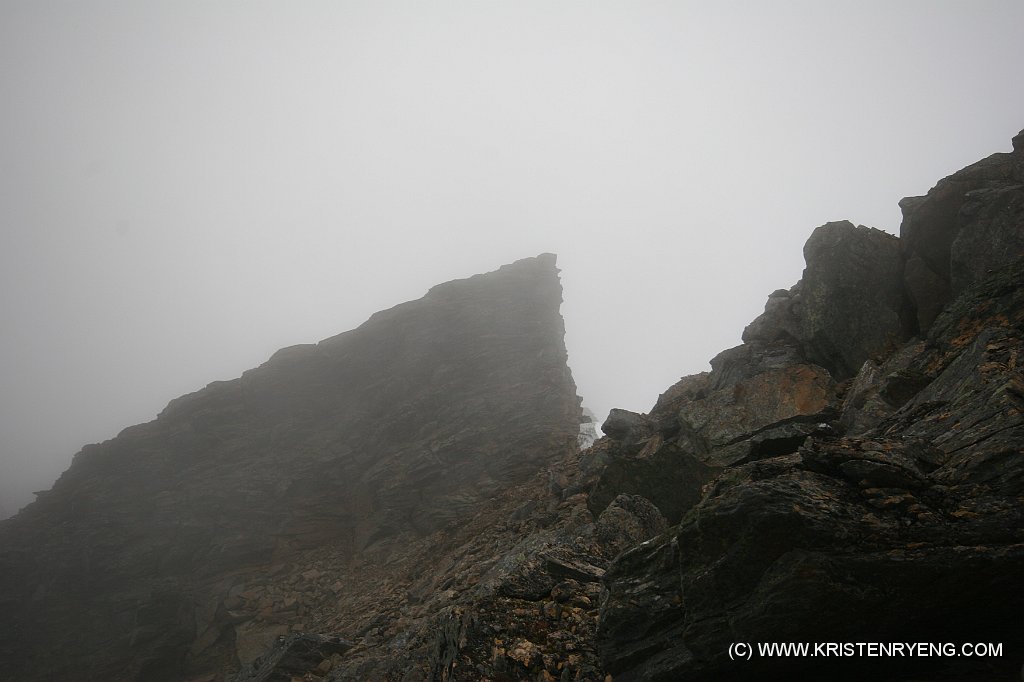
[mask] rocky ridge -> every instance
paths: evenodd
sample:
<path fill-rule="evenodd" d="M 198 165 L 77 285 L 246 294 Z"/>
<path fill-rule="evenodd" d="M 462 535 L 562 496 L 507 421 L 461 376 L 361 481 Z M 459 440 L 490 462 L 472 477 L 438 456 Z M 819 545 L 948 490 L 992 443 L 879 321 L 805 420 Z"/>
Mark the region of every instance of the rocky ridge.
<path fill-rule="evenodd" d="M 649 415 L 614 414 L 603 456 L 618 469 L 643 471 L 642 459 L 681 449 L 690 465 L 715 466 L 713 476 L 692 476 L 686 495 L 694 500 L 670 532 L 617 558 L 606 573 L 598 640 L 601 663 L 616 680 L 764 679 L 767 674 L 820 679 L 1013 679 L 1024 657 L 1020 576 L 1024 574 L 1024 368 L 1021 364 L 1024 315 L 1024 137 L 1018 135 L 1012 153 L 994 155 L 941 181 L 927 196 L 904 200 L 900 239 L 843 221 L 815 229 L 805 248 L 806 270 L 797 286 L 771 294 L 763 314 L 744 330 L 743 345 L 716 356 L 709 374 L 685 378 L 661 398 Z M 997 659 L 729 659 L 731 642 L 1000 642 L 1007 655 Z M 651 490 L 662 484 L 649 476 Z"/>
<path fill-rule="evenodd" d="M 565 357 L 560 286 L 553 254 L 516 262 L 491 273 L 436 286 L 424 298 L 375 314 L 361 327 L 315 344 L 282 349 L 261 367 L 171 402 L 155 421 L 126 429 L 114 440 L 84 448 L 53 488 L 15 518 L 0 524 L 0 603 L 6 616 L 0 624 L 0 652 L 5 678 L 81 680 L 174 680 L 210 674 L 217 680 L 250 662 L 280 635 L 333 624 L 354 605 L 368 595 L 381 594 L 372 608 L 383 612 L 389 602 L 370 580 L 345 580 L 351 566 L 372 557 L 381 564 L 404 561 L 448 530 L 466 522 L 511 486 L 521 483 L 574 450 L 581 410 Z M 387 584 L 388 568 L 368 573 Z"/>
<path fill-rule="evenodd" d="M 421 427 L 410 435 L 401 430 L 415 410 L 364 412 L 347 427 L 369 428 L 377 440 L 401 433 L 410 444 L 361 475 L 379 483 L 386 504 L 353 507 L 345 481 L 320 469 L 273 502 L 289 512 L 270 554 L 248 554 L 250 544 L 219 541 L 224 563 L 189 589 L 191 610 L 152 583 L 135 590 L 131 641 L 115 652 L 133 667 L 104 679 L 263 682 L 267 680 L 615 680 L 810 679 L 1015 680 L 1024 654 L 1019 576 L 1024 574 L 1024 369 L 1024 132 L 1009 153 L 996 154 L 941 181 L 924 197 L 904 199 L 900 238 L 842 221 L 815 229 L 804 250 L 807 267 L 796 286 L 770 294 L 764 313 L 745 329 L 742 344 L 713 358 L 709 372 L 683 378 L 661 395 L 647 415 L 614 409 L 602 427 L 606 436 L 580 451 L 574 438 L 579 411 L 564 364 L 560 320 L 548 322 L 558 343 L 540 343 L 551 353 L 525 353 L 521 382 L 538 373 L 551 381 L 527 396 L 510 375 L 485 369 L 517 352 L 521 319 L 510 321 L 501 354 L 484 354 L 462 392 L 447 393 L 453 408 L 427 421 L 430 431 L 455 431 L 445 447 L 459 444 L 469 428 L 477 450 L 508 453 L 500 481 L 485 469 L 411 499 L 400 481 L 463 475 L 448 461 L 423 465 Z M 1000 642 L 1005 655 L 993 658 L 809 658 L 730 660 L 729 643 L 736 642 Z M 0 586 L 33 584 L 30 603 L 14 589 L 0 589 L 0 600 L 20 628 L 38 607 L 35 635 L 67 645 L 70 629 L 41 631 L 39 623 L 73 622 L 72 609 L 60 610 L 71 588 L 50 575 L 0 579 Z M 391 405 L 436 368 L 420 363 L 390 365 L 357 401 L 333 403 L 320 423 L 287 413 L 289 430 L 319 429 L 383 391 Z M 527 412 L 515 431 L 474 428 L 489 412 L 460 409 L 494 390 Z M 33 549 L 11 524 L 0 527 L 3 571 L 28 570 Z M 282 366 L 273 384 L 289 407 L 308 385 L 328 382 L 320 365 L 298 374 Z M 7 647 L 0 655 L 25 680 L 41 679 L 45 656 Z M 30 510 L 41 527 L 53 524 L 70 493 L 56 489 Z M 95 637 L 63 661 L 64 679 L 94 679 L 79 672 Z M 257 481 L 268 461 L 246 453 L 231 463 L 253 462 L 242 478 Z M 216 423 L 218 433 L 244 433 L 255 425 L 232 418 Z M 95 528 L 87 538 L 110 556 L 122 551 Z M 0 632 L 0 647 L 27 643 L 10 629 Z M 237 525 L 257 495 L 228 510 Z M 222 414 L 238 400 L 226 399 L 197 412 Z M 452 517 L 433 498 L 457 502 L 471 495 Z M 410 346 L 430 343 L 430 331 L 409 334 Z M 462 345 L 458 359 L 476 353 L 476 337 Z M 325 512 L 346 500 L 344 521 Z M 187 533 L 160 547 L 169 557 Z M 110 590 L 95 605 L 125 598 Z M 308 363 L 308 348 L 275 359 L 297 357 Z M 372 356 L 379 343 L 369 342 L 357 353 Z M 304 442 L 290 453 L 321 451 Z"/>

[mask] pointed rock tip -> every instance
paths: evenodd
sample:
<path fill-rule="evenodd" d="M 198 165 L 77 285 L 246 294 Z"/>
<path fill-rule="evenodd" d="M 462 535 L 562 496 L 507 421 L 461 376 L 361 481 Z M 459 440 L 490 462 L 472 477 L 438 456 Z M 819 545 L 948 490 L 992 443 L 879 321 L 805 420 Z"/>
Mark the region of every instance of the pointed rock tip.
<path fill-rule="evenodd" d="M 545 252 L 532 257 L 523 258 L 500 266 L 496 272 L 501 273 L 506 273 L 510 271 L 529 271 L 537 273 L 548 272 L 558 273 L 557 262 L 557 254 Z"/>
<path fill-rule="evenodd" d="M 534 266 L 550 267 L 552 268 L 556 267 L 557 259 L 557 255 L 549 252 L 545 252 L 533 257 L 523 258 L 501 267 Z"/>
<path fill-rule="evenodd" d="M 426 297 L 431 298 L 451 292 L 455 288 L 460 288 L 467 285 L 473 286 L 477 283 L 499 281 L 511 281 L 534 282 L 540 279 L 546 279 L 553 276 L 557 282 L 559 271 L 556 265 L 557 255 L 552 253 L 542 253 L 536 256 L 524 258 L 502 265 L 495 270 L 474 275 L 467 278 L 454 280 L 436 285 L 428 291 Z"/>

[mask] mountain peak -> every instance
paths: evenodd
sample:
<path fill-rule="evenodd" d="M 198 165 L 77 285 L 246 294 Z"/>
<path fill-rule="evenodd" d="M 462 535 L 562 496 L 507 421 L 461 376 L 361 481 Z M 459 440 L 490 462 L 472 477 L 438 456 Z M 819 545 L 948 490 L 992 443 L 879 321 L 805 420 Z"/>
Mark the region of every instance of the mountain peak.
<path fill-rule="evenodd" d="M 10 616 L 0 639 L 12 643 L 67 642 L 62 657 L 24 655 L 18 678 L 84 679 L 80 671 L 91 670 L 109 680 L 173 678 L 233 652 L 227 643 L 237 638 L 235 618 L 201 610 L 224 599 L 224 582 L 243 584 L 242 576 L 281 566 L 309 552 L 330 549 L 347 562 L 369 548 L 394 547 L 470 519 L 498 495 L 573 451 L 581 414 L 564 347 L 560 284 L 553 254 L 542 254 L 490 272 L 436 286 L 424 297 L 375 314 L 358 328 L 319 342 L 282 349 L 256 369 L 172 401 L 155 421 L 127 429 L 112 441 L 85 448 L 51 491 L 2 527 L 3 560 L 0 564 L 0 599 Z M 278 633 L 277 624 L 244 620 L 249 639 Z M 191 635 L 181 628 L 183 622 L 199 625 Z"/>

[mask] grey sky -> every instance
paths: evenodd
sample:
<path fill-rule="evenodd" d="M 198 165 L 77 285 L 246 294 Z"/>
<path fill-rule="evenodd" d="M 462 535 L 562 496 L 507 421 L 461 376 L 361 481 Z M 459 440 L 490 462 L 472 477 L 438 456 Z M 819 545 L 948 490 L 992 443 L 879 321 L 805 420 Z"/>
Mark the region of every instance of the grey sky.
<path fill-rule="evenodd" d="M 839 218 L 898 232 L 900 197 L 924 193 L 940 178 L 991 152 L 1009 150 L 1009 138 L 1023 127 L 1024 2 L 845 2 L 254 2 L 0 0 L 0 396 L 0 502 L 10 512 L 51 483 L 82 444 L 111 438 L 124 426 L 152 419 L 170 399 L 261 363 L 278 347 L 317 340 L 358 325 L 373 312 L 422 295 L 431 286 L 548 250 L 560 254 L 570 363 L 584 400 L 601 417 L 613 406 L 645 411 L 676 377 L 705 369 L 708 358 L 734 344 L 772 290 L 792 285 L 801 276 L 801 245 L 815 226 Z"/>

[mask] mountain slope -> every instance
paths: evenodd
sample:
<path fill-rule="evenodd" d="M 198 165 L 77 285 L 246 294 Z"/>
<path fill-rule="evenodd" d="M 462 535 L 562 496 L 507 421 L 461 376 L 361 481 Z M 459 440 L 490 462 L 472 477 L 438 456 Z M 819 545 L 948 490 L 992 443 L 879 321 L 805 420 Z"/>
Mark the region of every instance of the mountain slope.
<path fill-rule="evenodd" d="M 337 563 L 349 563 L 366 550 L 404 537 L 421 538 L 469 518 L 509 486 L 526 479 L 573 447 L 580 419 L 579 403 L 566 361 L 560 313 L 561 290 L 552 254 L 510 264 L 495 272 L 437 286 L 423 298 L 376 314 L 359 328 L 315 344 L 284 349 L 259 368 L 171 402 L 155 421 L 127 429 L 111 442 L 85 447 L 51 491 L 0 527 L 0 601 L 7 615 L 0 627 L 0 655 L 16 679 L 179 679 L 189 671 L 227 670 L 237 666 L 237 645 L 270 640 L 302 619 L 297 612 L 253 628 L 254 613 L 229 609 L 249 574 L 284 568 L 307 552 L 330 548 Z M 283 599 L 260 607 L 269 612 L 289 610 Z"/>
<path fill-rule="evenodd" d="M 12 617 L 0 627 L 3 674 L 18 679 L 100 679 L 259 682 L 303 680 L 580 680 L 858 679 L 967 681 L 1015 679 L 1024 656 L 1020 577 L 1024 569 L 1024 132 L 1009 153 L 995 154 L 941 181 L 924 197 L 906 198 L 900 238 L 844 221 L 816 228 L 803 249 L 807 268 L 796 286 L 773 293 L 738 345 L 711 359 L 711 371 L 679 379 L 645 415 L 612 409 L 599 440 L 581 452 L 575 442 L 580 410 L 565 360 L 554 257 L 544 256 L 433 289 L 424 299 L 377 314 L 362 327 L 314 346 L 285 349 L 256 371 L 173 402 L 158 420 L 84 451 L 54 489 L 0 530 L 0 604 Z M 874 643 L 932 643 L 942 655 L 731 657 L 731 643 Z M 962 644 L 1000 644 L 999 657 L 960 656 Z"/>

